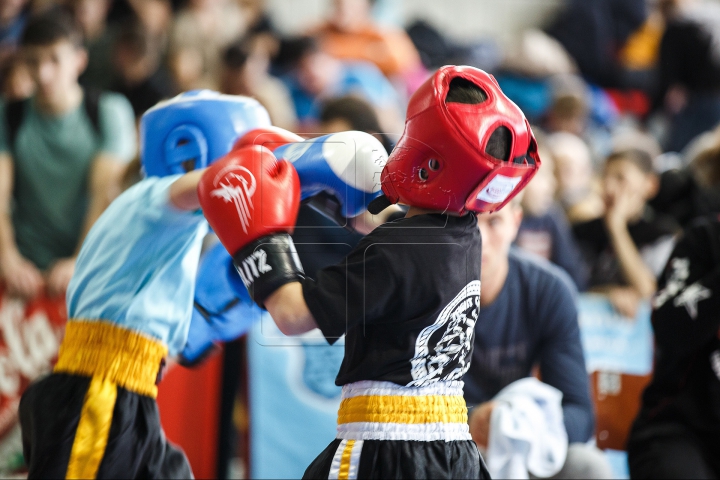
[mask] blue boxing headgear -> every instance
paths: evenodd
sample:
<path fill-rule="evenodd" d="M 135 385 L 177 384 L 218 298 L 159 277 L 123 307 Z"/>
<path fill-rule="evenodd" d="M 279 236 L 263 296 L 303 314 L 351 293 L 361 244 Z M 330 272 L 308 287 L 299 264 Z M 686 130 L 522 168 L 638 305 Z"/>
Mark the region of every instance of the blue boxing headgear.
<path fill-rule="evenodd" d="M 140 129 L 140 153 L 145 176 L 166 176 L 206 167 L 229 152 L 238 138 L 250 130 L 271 125 L 268 113 L 260 103 L 250 97 L 226 95 L 208 90 L 196 90 L 180 94 L 169 100 L 161 102 L 147 111 L 141 118 Z"/>

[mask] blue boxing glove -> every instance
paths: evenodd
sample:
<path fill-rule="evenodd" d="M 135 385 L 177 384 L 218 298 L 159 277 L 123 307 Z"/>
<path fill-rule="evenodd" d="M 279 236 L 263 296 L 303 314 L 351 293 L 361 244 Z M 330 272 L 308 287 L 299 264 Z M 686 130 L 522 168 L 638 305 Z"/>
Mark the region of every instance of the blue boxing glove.
<path fill-rule="evenodd" d="M 301 198 L 314 208 L 340 225 L 345 225 L 347 218 L 356 216 L 366 211 L 369 203 L 381 194 L 380 176 L 388 157 L 386 150 L 378 139 L 367 133 L 356 131 L 348 131 L 324 136 L 300 142 L 283 145 L 274 150 L 275 157 L 292 162 L 298 173 L 301 185 Z"/>
<path fill-rule="evenodd" d="M 188 334 L 188 340 L 177 361 L 184 366 L 193 366 L 202 362 L 215 348 L 216 343 L 234 340 L 247 332 L 254 322 L 260 319 L 262 311 L 250 298 L 232 263 L 232 259 L 223 246 L 219 242 L 202 255 L 196 280 L 196 284 L 193 313 Z"/>

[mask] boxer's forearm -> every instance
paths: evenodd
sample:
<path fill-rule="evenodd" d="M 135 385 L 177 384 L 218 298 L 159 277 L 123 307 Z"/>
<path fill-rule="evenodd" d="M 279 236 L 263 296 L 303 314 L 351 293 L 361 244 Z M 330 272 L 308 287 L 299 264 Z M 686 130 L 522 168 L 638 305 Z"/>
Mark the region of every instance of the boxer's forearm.
<path fill-rule="evenodd" d="M 284 285 L 271 294 L 265 301 L 265 306 L 280 330 L 286 335 L 297 335 L 314 329 L 318 327 L 314 318 L 308 308 L 303 295 L 302 286 L 300 282 L 292 282 Z"/>
<path fill-rule="evenodd" d="M 200 204 L 197 191 L 197 187 L 200 179 L 205 171 L 205 169 L 201 169 L 186 174 L 181 177 L 171 185 L 169 194 L 171 203 L 176 207 L 182 210 L 192 211 L 200 209 Z"/>

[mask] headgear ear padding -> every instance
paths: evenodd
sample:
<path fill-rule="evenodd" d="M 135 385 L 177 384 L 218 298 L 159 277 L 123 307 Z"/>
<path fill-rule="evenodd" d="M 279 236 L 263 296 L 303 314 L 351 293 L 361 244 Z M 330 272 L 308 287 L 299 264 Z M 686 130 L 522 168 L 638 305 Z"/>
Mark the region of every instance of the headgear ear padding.
<path fill-rule="evenodd" d="M 229 152 L 238 138 L 250 130 L 271 125 L 268 113 L 257 101 L 249 97 L 225 95 L 208 90 L 200 90 L 183 93 L 169 100 L 161 102 L 147 111 L 141 118 L 140 127 L 140 148 L 141 160 L 146 176 L 166 176 L 206 167 Z"/>
<path fill-rule="evenodd" d="M 472 67 L 445 66 L 441 68 L 414 93 L 409 102 L 404 132 L 390 156 L 382 174 L 382 190 L 390 202 L 460 214 L 467 211 L 492 212 L 502 207 L 527 184 L 540 166 L 535 138 L 522 111 L 503 94 L 494 78 L 483 71 Z M 474 100 L 454 97 L 454 86 L 477 91 Z"/>

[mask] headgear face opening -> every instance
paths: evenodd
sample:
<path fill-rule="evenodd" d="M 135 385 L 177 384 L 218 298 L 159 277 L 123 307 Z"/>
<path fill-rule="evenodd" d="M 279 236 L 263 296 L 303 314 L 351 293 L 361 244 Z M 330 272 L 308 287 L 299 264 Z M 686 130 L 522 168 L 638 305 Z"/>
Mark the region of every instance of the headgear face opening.
<path fill-rule="evenodd" d="M 142 117 L 140 125 L 140 151 L 142 164 L 146 176 L 166 176 L 206 167 L 229 152 L 238 138 L 254 128 L 271 126 L 268 113 L 257 101 L 249 97 L 225 95 L 208 90 L 198 90 L 183 93 L 169 100 L 161 102 L 147 111 Z"/>
<path fill-rule="evenodd" d="M 441 68 L 414 93 L 409 103 L 405 128 L 383 171 L 381 179 L 383 192 L 390 202 L 459 214 L 470 212 L 492 212 L 499 209 L 512 199 L 529 181 L 540 166 L 535 138 L 522 111 L 502 93 L 494 77 L 474 67 L 445 66 Z M 481 90 L 477 101 L 447 99 L 453 81 Z"/>

